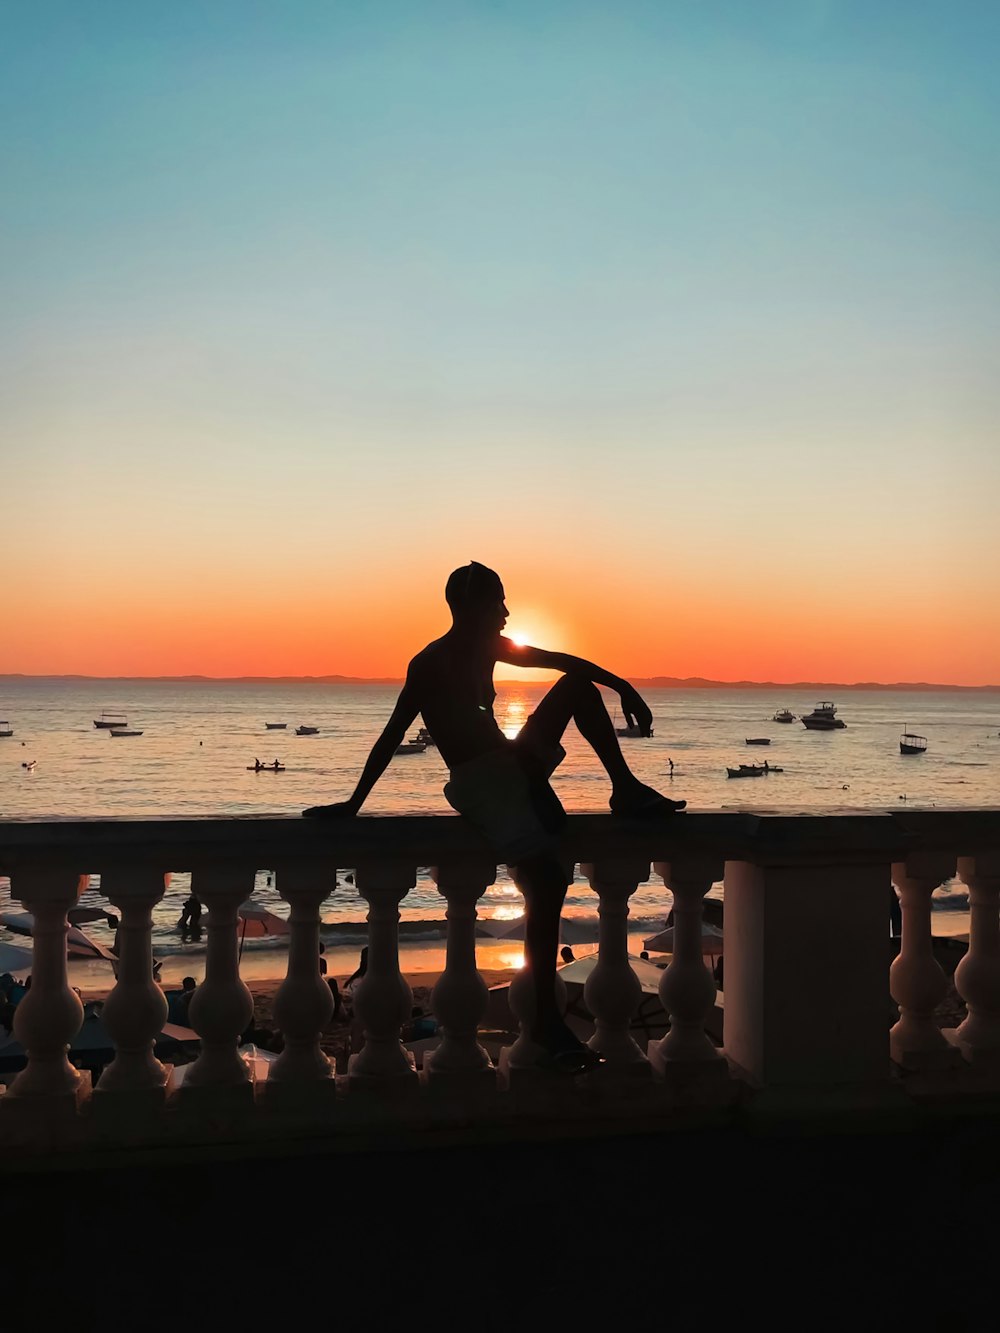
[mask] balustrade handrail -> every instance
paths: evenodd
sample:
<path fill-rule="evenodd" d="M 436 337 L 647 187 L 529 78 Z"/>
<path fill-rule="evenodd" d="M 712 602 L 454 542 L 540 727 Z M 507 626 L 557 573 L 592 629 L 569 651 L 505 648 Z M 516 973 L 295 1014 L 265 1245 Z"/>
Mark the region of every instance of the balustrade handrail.
<path fill-rule="evenodd" d="M 422 866 L 491 855 L 487 843 L 456 815 L 365 815 L 333 822 L 263 815 L 205 817 L 0 818 L 0 874 L 10 875 L 21 865 L 43 858 L 89 873 L 110 866 L 141 862 L 179 871 L 219 861 L 264 867 L 297 861 L 334 860 L 339 866 L 397 858 Z M 562 838 L 568 859 L 590 861 L 623 855 L 661 861 L 707 854 L 729 860 L 792 862 L 815 859 L 846 864 L 876 855 L 891 861 L 900 861 L 919 849 L 947 848 L 952 854 L 969 855 L 1000 847 L 1000 809 L 907 811 L 840 809 L 830 811 L 772 812 L 692 812 L 663 821 L 631 820 L 605 814 L 570 815 Z"/>

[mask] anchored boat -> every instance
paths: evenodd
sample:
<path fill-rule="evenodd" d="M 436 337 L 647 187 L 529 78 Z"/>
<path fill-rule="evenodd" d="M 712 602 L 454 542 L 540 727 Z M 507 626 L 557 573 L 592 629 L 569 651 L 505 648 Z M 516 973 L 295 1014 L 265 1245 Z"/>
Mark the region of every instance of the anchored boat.
<path fill-rule="evenodd" d="M 93 721 L 94 728 L 103 729 L 112 729 L 121 730 L 127 728 L 127 714 L 120 711 L 106 711 L 101 713 L 101 718 Z"/>
<path fill-rule="evenodd" d="M 899 739 L 900 753 L 906 755 L 923 754 L 927 748 L 927 737 L 904 730 Z"/>
<path fill-rule="evenodd" d="M 801 720 L 806 729 L 827 731 L 846 728 L 847 724 L 836 716 L 836 707 L 832 702 L 824 701 L 818 704 L 811 714 L 801 716 Z"/>

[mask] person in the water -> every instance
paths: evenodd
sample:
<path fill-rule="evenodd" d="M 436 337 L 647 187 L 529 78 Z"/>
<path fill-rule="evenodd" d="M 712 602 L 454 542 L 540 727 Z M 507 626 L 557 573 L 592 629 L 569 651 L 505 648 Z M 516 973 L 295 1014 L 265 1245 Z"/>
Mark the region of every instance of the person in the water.
<path fill-rule="evenodd" d="M 450 629 L 412 658 L 402 690 L 386 726 L 373 747 L 350 799 L 305 810 L 307 817 L 335 818 L 356 815 L 419 714 L 451 772 L 444 793 L 450 804 L 485 835 L 523 893 L 526 906 L 525 955 L 534 982 L 536 1014 L 529 1034 L 539 1048 L 539 1063 L 577 1074 L 600 1064 L 600 1056 L 582 1044 L 563 1021 L 556 1004 L 554 979 L 560 916 L 570 876 L 559 854 L 559 834 L 567 816 L 548 780 L 566 754 L 559 741 L 571 719 L 603 765 L 611 781 L 610 810 L 617 815 L 659 818 L 683 809 L 686 801 L 672 801 L 642 782 L 629 769 L 597 684 L 618 692 L 626 725 L 650 736 L 653 716 L 641 696 L 628 682 L 592 662 L 567 654 L 516 644 L 502 634 L 508 615 L 502 581 L 493 570 L 474 561 L 450 574 L 444 593 L 454 620 Z M 519 667 L 552 669 L 564 673 L 539 703 L 514 739 L 506 737 L 495 720 L 493 670 L 498 661 Z"/>

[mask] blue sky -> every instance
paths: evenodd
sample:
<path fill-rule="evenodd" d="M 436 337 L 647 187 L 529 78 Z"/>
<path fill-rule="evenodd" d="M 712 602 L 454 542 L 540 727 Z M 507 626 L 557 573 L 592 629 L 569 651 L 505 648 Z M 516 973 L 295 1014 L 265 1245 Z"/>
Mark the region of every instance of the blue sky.
<path fill-rule="evenodd" d="M 908 570 L 939 596 L 957 582 L 988 592 L 997 464 L 1000 175 L 997 170 L 1000 6 L 990 3 L 720 3 L 668 0 L 657 3 L 40 3 L 5 5 L 0 59 L 3 429 L 7 484 L 21 495 L 13 535 L 72 525 L 74 512 L 112 497 L 156 496 L 154 512 L 107 511 L 85 556 L 64 536 L 23 570 L 37 599 L 69 564 L 107 578 L 124 548 L 151 581 L 212 561 L 249 559 L 255 524 L 274 523 L 289 562 L 312 560 L 328 533 L 330 496 L 342 498 L 359 530 L 384 528 L 386 559 L 421 578 L 446 560 L 445 524 L 462 560 L 501 505 L 537 531 L 557 509 L 601 530 L 625 580 L 652 561 L 665 528 L 699 555 L 701 574 L 759 586 L 786 576 L 791 544 L 798 574 L 824 585 L 870 575 L 921 528 L 948 532 L 947 550 L 912 542 Z M 394 539 L 415 507 L 434 525 L 423 559 Z M 326 553 L 328 583 L 351 577 L 347 553 Z M 162 551 L 182 528 L 186 539 L 168 569 Z M 558 558 L 555 534 L 529 558 Z M 899 593 L 898 573 L 887 573 L 886 601 Z M 894 532 L 901 502 L 911 525 Z"/>

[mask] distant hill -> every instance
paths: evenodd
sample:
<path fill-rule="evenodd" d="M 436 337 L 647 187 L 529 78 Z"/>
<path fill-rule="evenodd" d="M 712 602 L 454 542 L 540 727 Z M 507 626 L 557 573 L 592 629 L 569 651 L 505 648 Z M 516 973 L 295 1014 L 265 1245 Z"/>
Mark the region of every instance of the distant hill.
<path fill-rule="evenodd" d="M 877 691 L 1000 692 L 1000 685 L 963 685 L 923 682 L 852 682 L 806 681 L 784 682 L 743 680 L 723 681 L 699 677 L 680 678 L 669 676 L 629 677 L 636 687 L 666 689 L 805 691 L 819 695 L 830 692 L 861 691 Z M 258 676 L 214 677 L 201 675 L 123 676 L 100 677 L 79 674 L 30 676 L 23 673 L 0 674 L 0 681 L 30 680 L 45 681 L 92 681 L 186 683 L 200 684 L 225 683 L 269 684 L 402 685 L 401 677 L 378 677 L 370 678 L 332 674 L 317 676 Z M 502 680 L 516 680 L 516 677 L 506 677 Z"/>
<path fill-rule="evenodd" d="M 1000 685 L 979 685 L 975 686 L 922 682 L 902 682 L 886 683 L 869 681 L 852 683 L 812 681 L 782 682 L 740 680 L 727 682 L 698 677 L 681 678 L 657 676 L 644 678 L 629 678 L 634 685 L 649 688 L 794 691 L 799 690 L 817 693 L 833 691 L 959 691 L 1000 691 Z"/>

